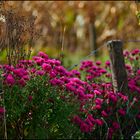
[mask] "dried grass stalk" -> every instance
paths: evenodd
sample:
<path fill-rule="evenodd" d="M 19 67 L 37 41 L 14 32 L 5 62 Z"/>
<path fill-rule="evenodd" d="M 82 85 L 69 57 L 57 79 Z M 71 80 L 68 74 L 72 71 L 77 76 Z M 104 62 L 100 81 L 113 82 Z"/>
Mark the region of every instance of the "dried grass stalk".
<path fill-rule="evenodd" d="M 31 48 L 32 48 L 35 37 L 37 37 L 37 33 L 35 30 L 35 17 L 31 15 L 25 15 L 27 16 L 22 15 L 17 11 L 10 8 L 11 9 L 5 9 L 4 6 L 4 2 L 2 3 L 1 1 L 0 8 L 0 30 L 0 51 L 6 49 L 7 57 L 7 58 L 9 65 L 15 65 L 20 61 L 18 60 L 28 59 L 30 59 L 29 58 L 31 54 Z"/>

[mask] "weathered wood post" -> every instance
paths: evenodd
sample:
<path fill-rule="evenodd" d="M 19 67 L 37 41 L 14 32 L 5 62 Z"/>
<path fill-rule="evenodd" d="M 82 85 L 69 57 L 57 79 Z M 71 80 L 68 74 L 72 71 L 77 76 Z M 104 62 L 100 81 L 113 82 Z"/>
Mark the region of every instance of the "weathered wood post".
<path fill-rule="evenodd" d="M 114 92 L 121 92 L 125 94 L 127 94 L 128 90 L 128 82 L 127 75 L 125 67 L 124 57 L 123 54 L 123 50 L 122 45 L 123 47 L 123 42 L 120 40 L 111 40 L 113 41 L 108 41 L 107 44 L 107 48 L 108 46 L 110 56 L 111 64 L 112 76 L 112 80 L 113 84 Z"/>

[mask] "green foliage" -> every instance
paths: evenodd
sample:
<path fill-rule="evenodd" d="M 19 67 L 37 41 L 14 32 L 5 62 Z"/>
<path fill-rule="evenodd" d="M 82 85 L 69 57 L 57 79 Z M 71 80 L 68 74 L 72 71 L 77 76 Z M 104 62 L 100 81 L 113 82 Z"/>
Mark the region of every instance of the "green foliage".
<path fill-rule="evenodd" d="M 62 91 L 58 88 L 57 87 L 55 88 L 50 85 L 46 76 L 36 76 L 38 77 L 34 77 L 29 81 L 28 81 L 26 86 L 22 88 L 16 85 L 12 87 L 5 87 L 4 93 L 6 110 L 7 118 L 8 138 L 32 138 L 36 139 L 41 138 L 41 139 L 48 138 L 69 138 L 78 137 L 78 133 L 80 133 L 77 128 L 70 122 L 71 116 L 76 113 L 78 105 L 79 104 L 73 104 L 72 100 L 70 99 L 69 95 L 66 91 Z M 64 100 L 59 97 L 64 94 L 68 94 L 69 101 Z M 28 100 L 29 96 L 32 97 L 32 100 Z M 78 131 L 74 132 L 73 131 L 77 130 Z"/>
<path fill-rule="evenodd" d="M 140 131 L 137 131 L 134 135 L 133 137 L 132 135 L 132 139 L 134 139 L 137 140 L 135 139 L 139 140 L 140 138 Z"/>

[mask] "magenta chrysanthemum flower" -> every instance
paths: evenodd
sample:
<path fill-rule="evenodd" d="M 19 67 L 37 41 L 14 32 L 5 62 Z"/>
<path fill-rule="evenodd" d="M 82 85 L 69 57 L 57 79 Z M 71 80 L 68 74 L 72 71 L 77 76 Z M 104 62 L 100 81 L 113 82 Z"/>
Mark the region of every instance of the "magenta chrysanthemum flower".
<path fill-rule="evenodd" d="M 44 63 L 43 63 L 41 67 L 42 67 L 42 69 L 46 71 L 47 72 L 48 72 L 52 69 L 51 66 L 51 65 Z"/>
<path fill-rule="evenodd" d="M 5 111 L 4 107 L 0 107 L 0 114 L 3 114 Z"/>
<path fill-rule="evenodd" d="M 6 78 L 6 83 L 11 86 L 15 84 L 15 80 L 13 76 L 11 75 L 13 74 L 8 74 L 8 76 Z"/>
<path fill-rule="evenodd" d="M 127 112 L 123 109 L 119 109 L 118 112 L 121 116 L 124 116 L 126 113 Z"/>

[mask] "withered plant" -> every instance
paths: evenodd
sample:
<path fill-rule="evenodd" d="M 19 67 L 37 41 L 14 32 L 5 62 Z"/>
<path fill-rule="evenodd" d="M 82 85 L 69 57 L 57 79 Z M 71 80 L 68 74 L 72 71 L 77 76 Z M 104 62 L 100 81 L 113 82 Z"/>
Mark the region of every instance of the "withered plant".
<path fill-rule="evenodd" d="M 36 34 L 37 32 L 35 30 L 35 18 L 32 14 L 24 15 L 15 9 L 5 7 L 5 3 L 7 2 L 1 2 L 0 7 L 0 47 L 0 51 L 4 50 L 5 48 L 7 55 L 7 60 L 10 66 L 11 65 L 15 65 L 20 61 L 18 60 L 28 59 L 30 59 L 29 58 L 31 54 L 31 49 L 33 45 L 34 40 L 37 34 Z"/>

